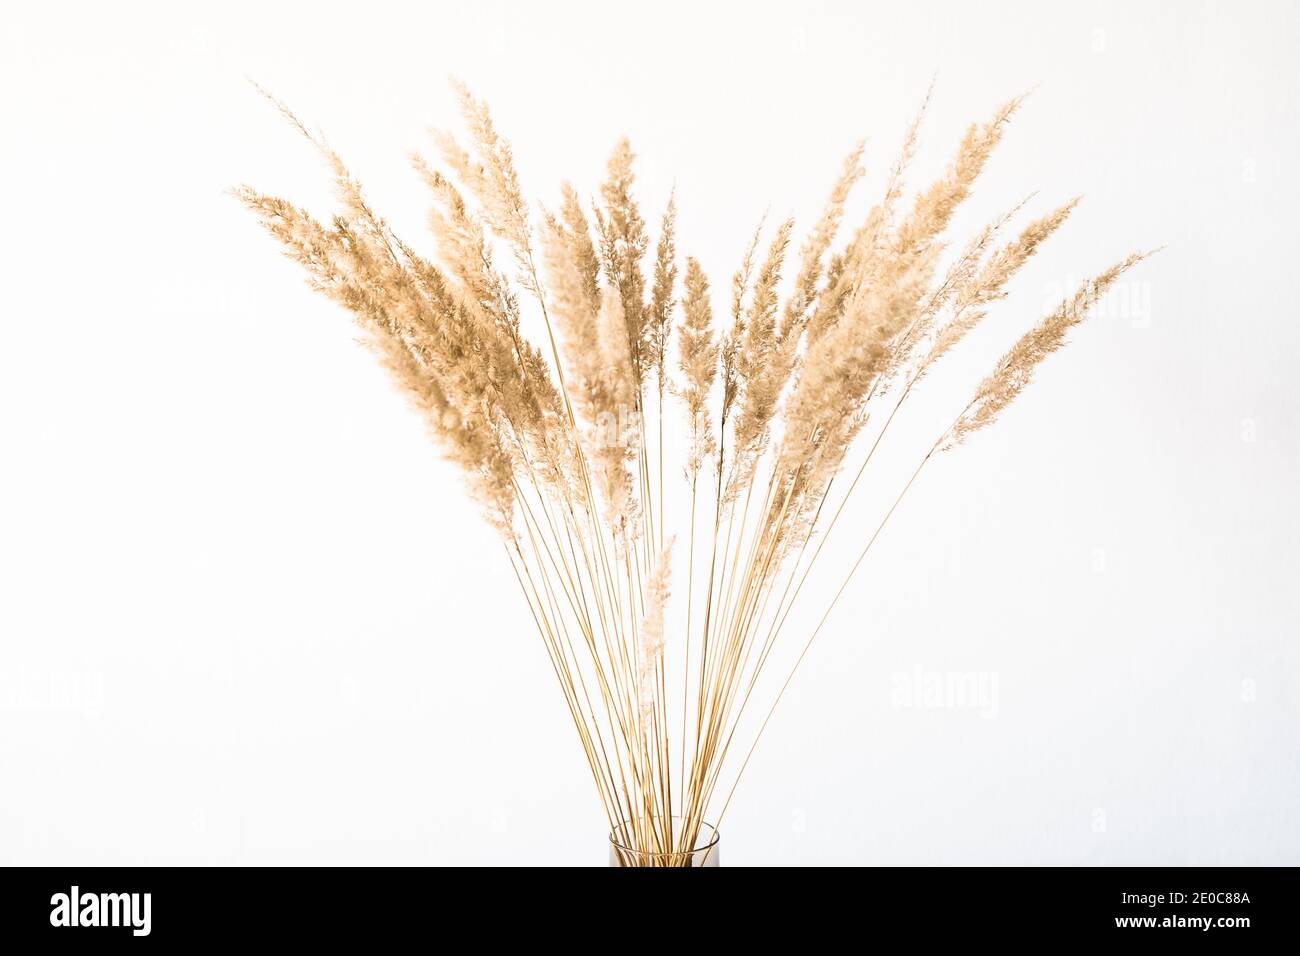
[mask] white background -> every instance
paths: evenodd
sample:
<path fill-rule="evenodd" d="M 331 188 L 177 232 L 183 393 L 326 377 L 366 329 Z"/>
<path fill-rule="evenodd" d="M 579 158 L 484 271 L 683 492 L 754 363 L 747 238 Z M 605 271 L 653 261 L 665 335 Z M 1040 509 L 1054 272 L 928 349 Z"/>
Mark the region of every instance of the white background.
<path fill-rule="evenodd" d="M 426 199 L 404 156 L 430 147 L 424 128 L 457 120 L 444 77 L 454 72 L 490 101 L 535 201 L 553 204 L 563 177 L 593 192 L 616 135 L 627 133 L 639 154 L 639 193 L 652 220 L 676 183 L 682 251 L 701 257 L 724 311 L 727 280 L 760 214 L 810 221 L 851 142 L 867 135 L 869 175 L 852 210 L 862 216 L 933 73 L 939 77 L 913 184 L 939 171 L 966 125 L 1014 93 L 1037 87 L 957 226 L 967 231 L 1034 188 L 1036 212 L 1082 191 L 1080 212 L 1022 275 L 1006 304 L 902 418 L 852 527 L 869 529 L 922 448 L 997 354 L 1066 287 L 1132 249 L 1160 246 L 994 429 L 929 467 L 874 550 L 773 722 L 722 825 L 724 863 L 1300 864 L 1298 459 L 1300 414 L 1295 293 L 1297 8 L 1292 3 L 692 4 L 27 4 L 4 12 L 0 39 L 4 196 L 0 443 L 0 863 L 603 863 L 601 815 L 550 669 L 497 545 L 336 307 L 314 295 L 225 189 L 244 181 L 329 212 L 327 178 L 313 154 L 250 89 L 251 76 L 322 128 L 396 227 L 421 243 Z M 981 706 L 909 707 L 899 693 L 917 677 L 957 674 L 997 682 Z M 855 552 L 849 539 L 825 556 L 838 569 Z"/>

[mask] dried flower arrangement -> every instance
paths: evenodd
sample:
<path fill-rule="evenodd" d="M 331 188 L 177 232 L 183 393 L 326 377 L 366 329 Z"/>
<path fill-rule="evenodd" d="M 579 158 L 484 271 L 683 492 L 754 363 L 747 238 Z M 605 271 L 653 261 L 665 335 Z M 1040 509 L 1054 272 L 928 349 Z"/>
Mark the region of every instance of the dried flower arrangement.
<path fill-rule="evenodd" d="M 915 150 L 923 106 L 910 126 L 881 198 L 845 244 L 833 250 L 850 191 L 863 172 L 861 144 L 846 158 L 821 215 L 798 249 L 785 297 L 780 292 L 795 225 L 781 222 L 760 252 L 760 225 L 731 281 L 728 315 L 716 323 L 709 281 L 697 260 L 687 257 L 679 293 L 675 201 L 667 200 L 648 270 L 651 237 L 634 195 L 633 154 L 626 139 L 614 148 L 598 200 L 590 207 L 565 183 L 558 206 L 535 217 L 520 188 L 511 150 L 482 102 L 457 85 L 470 149 L 445 132 L 435 138 L 452 180 L 415 156 L 413 164 L 432 194 L 433 261 L 400 239 L 372 209 L 338 155 L 278 103 L 286 118 L 319 149 L 332 171 L 341 208 L 326 225 L 287 201 L 242 186 L 235 193 L 309 275 L 311 285 L 351 311 L 374 350 L 428 424 L 441 449 L 467 476 L 471 493 L 500 537 L 562 690 L 614 840 L 657 865 L 699 865 L 693 851 L 707 820 L 716 825 L 794 670 L 782 682 L 742 757 L 731 749 L 740 720 L 812 567 L 900 406 L 932 366 L 980 323 L 1015 274 L 1074 211 L 1076 199 L 1030 222 L 1012 239 L 999 238 L 1025 202 L 988 224 L 946 261 L 945 233 L 1022 100 L 1016 98 L 967 130 L 942 177 L 904 203 L 903 175 Z M 1104 292 L 1144 255 L 1129 255 L 1092 279 L 1014 343 L 931 447 L 873 532 L 795 660 L 796 669 L 864 557 L 925 464 L 994 421 Z M 664 513 L 664 422 L 690 437 L 683 469 L 691 500 L 688 515 Z M 834 508 L 829 493 L 868 422 L 884 419 Z M 685 549 L 685 602 L 671 625 L 665 619 L 673 555 Z M 520 330 L 526 308 L 538 312 L 547 340 L 539 349 Z M 719 805 L 724 766 L 731 784 Z"/>

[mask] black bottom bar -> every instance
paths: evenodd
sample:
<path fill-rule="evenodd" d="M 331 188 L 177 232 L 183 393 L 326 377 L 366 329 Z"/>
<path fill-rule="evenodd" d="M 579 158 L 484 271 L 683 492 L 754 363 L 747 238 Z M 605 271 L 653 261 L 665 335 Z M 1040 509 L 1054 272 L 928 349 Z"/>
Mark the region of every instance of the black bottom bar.
<path fill-rule="evenodd" d="M 906 940 L 925 949 L 946 941 L 984 946 L 1010 941 L 1121 941 L 1182 944 L 1201 939 L 1227 945 L 1295 939 L 1297 870 L 1288 868 L 1022 869 L 727 870 L 676 877 L 601 870 L 274 869 L 133 868 L 33 869 L 0 870 L 0 936 L 9 952 L 14 943 L 78 943 L 92 948 L 200 943 L 214 945 L 266 942 L 390 945 L 416 938 L 445 943 L 464 933 L 487 943 L 519 938 L 536 946 L 594 944 L 688 930 L 704 946 L 709 932 L 733 944 L 741 938 L 793 932 L 809 943 L 829 930 L 848 931 L 863 946 Z"/>

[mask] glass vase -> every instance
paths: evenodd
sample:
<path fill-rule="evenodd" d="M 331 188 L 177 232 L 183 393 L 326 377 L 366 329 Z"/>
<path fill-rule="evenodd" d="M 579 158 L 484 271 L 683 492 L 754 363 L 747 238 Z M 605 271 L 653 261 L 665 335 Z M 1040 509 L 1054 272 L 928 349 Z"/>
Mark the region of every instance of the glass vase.
<path fill-rule="evenodd" d="M 609 847 L 608 866 L 613 867 L 719 867 L 719 834 L 715 827 L 706 823 L 700 823 L 693 850 L 685 851 L 673 851 L 657 852 L 635 849 L 625 844 L 631 842 L 626 838 L 624 828 L 609 834 Z M 674 836 L 678 831 L 681 821 L 679 817 L 673 816 Z"/>

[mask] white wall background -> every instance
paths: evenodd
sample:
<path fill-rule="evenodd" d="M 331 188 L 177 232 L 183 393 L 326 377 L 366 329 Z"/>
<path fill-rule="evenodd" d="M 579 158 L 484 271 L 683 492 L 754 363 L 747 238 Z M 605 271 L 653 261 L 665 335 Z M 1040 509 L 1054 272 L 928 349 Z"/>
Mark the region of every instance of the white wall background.
<path fill-rule="evenodd" d="M 242 180 L 329 211 L 326 178 L 313 156 L 244 82 L 253 76 L 327 133 L 398 229 L 419 238 L 427 201 L 403 157 L 456 115 L 443 77 L 455 72 L 491 102 L 535 200 L 552 202 L 563 177 L 593 191 L 616 134 L 627 133 L 640 153 L 640 196 L 653 213 L 677 183 L 682 250 L 700 256 L 720 293 L 759 214 L 812 216 L 852 140 L 869 136 L 864 210 L 932 73 L 940 76 L 913 183 L 939 170 L 964 127 L 1013 93 L 1038 85 L 960 223 L 968 229 L 1034 188 L 1039 209 L 1083 191 L 1078 217 L 1023 274 L 1006 306 L 906 415 L 854 527 L 870 527 L 921 447 L 995 357 L 1065 286 L 1131 249 L 1163 245 L 996 428 L 929 468 L 875 549 L 766 736 L 723 826 L 725 863 L 1300 864 L 1300 597 L 1295 289 L 1298 10 L 1292 3 L 522 4 L 32 4 L 5 12 L 0 37 L 4 295 L 0 398 L 0 863 L 602 863 L 602 819 L 549 667 L 496 545 L 338 310 L 313 294 L 224 190 Z M 899 707 L 898 688 L 916 675 L 975 674 L 996 682 L 996 695 L 973 707 Z"/>

